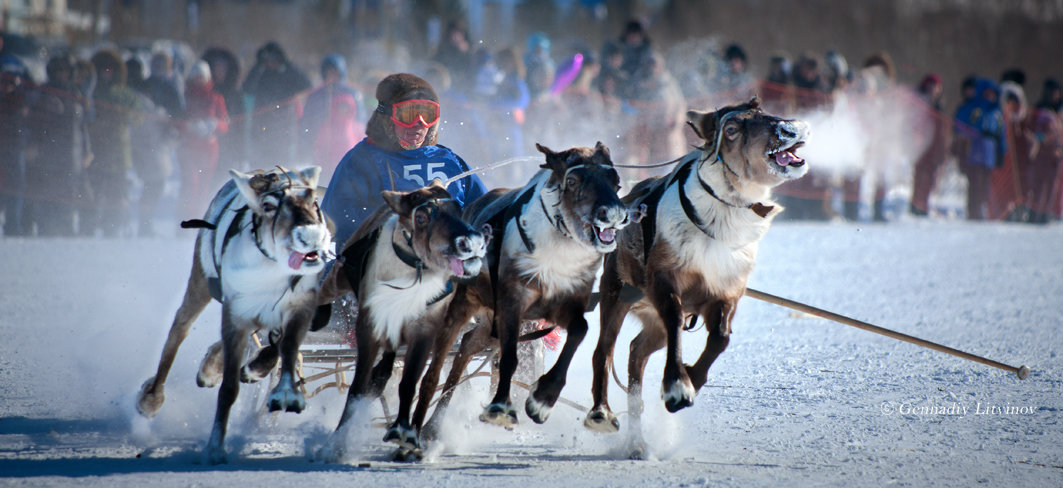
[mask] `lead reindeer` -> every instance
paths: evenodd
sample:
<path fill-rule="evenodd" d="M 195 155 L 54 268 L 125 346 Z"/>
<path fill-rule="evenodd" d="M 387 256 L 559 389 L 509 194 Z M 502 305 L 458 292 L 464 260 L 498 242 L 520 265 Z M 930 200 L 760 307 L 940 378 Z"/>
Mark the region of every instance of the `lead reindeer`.
<path fill-rule="evenodd" d="M 330 252 L 331 234 L 315 198 L 320 168 L 312 167 L 296 173 L 280 170 L 250 174 L 230 171 L 232 179 L 223 186 L 211 203 L 203 220 L 182 222 L 182 227 L 199 227 L 192 267 L 183 301 L 175 316 L 155 375 L 143 384 L 135 407 L 148 419 L 157 413 L 165 400 L 164 385 L 179 347 L 188 334 L 191 325 L 213 297 L 222 303 L 221 345 L 212 348 L 204 361 L 197 379 L 201 386 L 215 386 L 220 378 L 216 415 L 206 449 L 207 460 L 213 464 L 226 462 L 224 443 L 230 410 L 238 394 L 242 365 L 251 335 L 259 330 L 268 331 L 272 339 L 280 335 L 276 345 L 263 350 L 269 352 L 242 369 L 246 379 L 260 378 L 276 365 L 278 350 L 282 368 L 278 383 L 268 396 L 269 409 L 299 412 L 305 408 L 305 396 L 296 388 L 295 371 L 298 352 L 318 305 L 319 277 Z"/>
<path fill-rule="evenodd" d="M 649 355 L 662 348 L 667 348 L 661 396 L 669 413 L 692 405 L 698 389 L 705 384 L 709 366 L 727 348 L 737 301 L 743 296 L 747 279 L 754 266 L 759 241 L 782 208 L 769 200 L 772 187 L 806 174 L 808 166 L 793 152 L 804 143 L 809 130 L 805 122 L 783 119 L 762 112 L 755 97 L 746 103 L 725 107 L 715 112 L 688 112 L 689 123 L 705 144 L 683 158 L 670 174 L 641 182 L 624 199 L 628 205 L 647 204 L 649 213 L 639 224 L 623 229 L 618 250 L 605 258 L 601 283 L 601 333 L 593 358 L 592 407 L 585 420 L 586 428 L 604 432 L 619 431 L 619 421 L 609 408 L 607 394 L 609 373 L 616 339 L 625 315 L 632 313 L 642 322 L 642 330 L 631 343 L 628 365 L 628 406 L 634 443 L 632 457 L 644 456 L 639 419 L 643 406 L 641 395 L 643 374 Z M 694 365 L 684 365 L 681 353 L 681 333 L 688 318 L 692 326 L 698 316 L 709 332 L 705 348 Z"/>
<path fill-rule="evenodd" d="M 424 427 L 429 436 L 436 435 L 452 392 L 473 355 L 497 340 L 500 345 L 499 382 L 493 399 L 480 416 L 481 421 L 511 427 L 517 423 L 517 414 L 510 401 L 510 383 L 516 368 L 519 327 L 522 321 L 544 319 L 567 330 L 567 338 L 554 366 L 540 378 L 532 388 L 525 404 L 526 414 L 537 423 L 545 422 L 560 395 L 572 357 L 588 329 L 584 314 L 603 255 L 616 249 L 616 233 L 630 222 L 629 212 L 617 195 L 619 179 L 606 147 L 599 142 L 595 148 L 577 147 L 559 153 L 537 144 L 546 161 L 527 185 L 518 189 L 497 189 L 478 199 L 466 208 L 465 217 L 474 226 L 489 223 L 494 230 L 493 243 L 488 252 L 489 273 L 482 273 L 475 284 L 460 287 L 450 307 L 446 332 L 437 343 L 436 355 L 452 346 L 462 326 L 476 315 L 479 325 L 464 335 L 432 420 Z M 419 426 L 428 409 L 430 397 L 422 394 L 413 420 Z M 436 382 L 443 364 L 437 360 L 425 375 L 425 381 Z"/>
<path fill-rule="evenodd" d="M 361 306 L 355 325 L 358 353 L 354 376 L 337 431 L 352 419 L 358 399 L 379 397 L 390 377 L 399 346 L 406 346 L 401 380 L 399 386 L 399 406 L 396 420 L 387 429 L 383 440 L 399 444 L 394 458 L 402 461 L 420 459 L 421 451 L 417 429 L 411 425 L 409 418 L 418 384 L 427 362 L 442 363 L 447 351 L 437 352 L 433 347 L 441 333 L 446 312 L 453 296 L 454 280 L 474 280 L 480 272 L 491 230 L 485 224 L 478 232 L 463 221 L 461 208 L 439 181 L 435 180 L 430 185 L 408 193 L 385 191 L 381 194 L 386 204 L 374 212 L 346 243 L 342 252 L 342 265 L 333 267 L 324 285 L 328 299 L 353 291 Z M 437 384 L 426 380 L 420 387 L 421 396 L 431 398 Z M 342 460 L 344 449 L 340 438 L 340 449 L 325 453 L 329 461 Z"/>

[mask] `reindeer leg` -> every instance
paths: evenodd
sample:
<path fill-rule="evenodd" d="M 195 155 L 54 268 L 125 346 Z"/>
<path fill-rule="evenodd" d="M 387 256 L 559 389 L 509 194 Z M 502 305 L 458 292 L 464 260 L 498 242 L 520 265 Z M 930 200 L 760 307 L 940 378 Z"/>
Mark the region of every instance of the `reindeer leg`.
<path fill-rule="evenodd" d="M 588 325 L 584 316 L 584 312 L 586 300 L 577 299 L 569 302 L 561 312 L 555 323 L 566 324 L 567 336 L 565 343 L 554 366 L 535 383 L 532 387 L 525 405 L 526 414 L 535 422 L 541 424 L 547 420 L 555 405 L 566 382 L 568 370 L 575 352 L 588 331 Z"/>
<path fill-rule="evenodd" d="M 606 268 L 600 283 L 602 297 L 601 305 L 600 333 L 597 345 L 592 358 L 593 379 L 592 384 L 592 395 L 594 404 L 584 420 L 584 426 L 591 430 L 606 433 L 618 432 L 620 426 L 618 417 L 611 411 L 608 402 L 609 375 L 613 365 L 613 356 L 616 342 L 623 320 L 632 304 L 619 302 L 620 289 L 622 285 L 618 279 L 606 279 L 613 275 L 609 270 L 611 257 L 606 257 Z"/>
<path fill-rule="evenodd" d="M 415 452 L 421 449 L 416 430 L 411 427 L 409 420 L 411 409 L 418 384 L 427 362 L 431 337 L 419 337 L 408 345 L 404 361 L 404 365 L 399 387 L 399 406 L 396 420 L 389 427 L 382 441 L 397 443 L 401 451 Z"/>
<path fill-rule="evenodd" d="M 197 386 L 207 388 L 215 388 L 222 380 L 224 361 L 224 345 L 222 341 L 218 341 L 211 346 L 201 361 L 197 374 L 196 380 Z"/>
<path fill-rule="evenodd" d="M 459 286 L 453 299 L 448 306 L 443 322 L 436 333 L 431 355 L 431 359 L 420 386 L 417 406 L 413 414 L 411 424 L 426 439 L 434 438 L 436 432 L 432 431 L 430 437 L 423 428 L 425 417 L 439 383 L 439 378 L 448 354 L 464 326 L 473 317 L 479 306 L 471 303 L 465 294 L 464 286 Z M 450 398 L 450 392 L 445 388 L 437 407 L 437 412 L 443 409 Z"/>
<path fill-rule="evenodd" d="M 144 382 L 141 388 L 136 406 L 138 412 L 145 417 L 150 418 L 156 414 L 165 400 L 164 385 L 175 358 L 178 349 L 186 337 L 193 322 L 209 303 L 211 299 L 207 281 L 201 267 L 198 252 L 193 260 L 191 271 L 182 303 L 174 317 L 155 375 Z"/>
<path fill-rule="evenodd" d="M 422 430 L 421 434 L 424 439 L 436 439 L 440 431 L 441 425 L 455 388 L 461 380 L 469 363 L 475 354 L 485 349 L 491 342 L 490 327 L 483 323 L 475 327 L 464 335 L 461 340 L 458 353 L 453 360 L 451 369 L 445 382 L 441 395 L 434 412 Z"/>
<path fill-rule="evenodd" d="M 345 405 L 337 430 L 343 427 L 355 412 L 355 404 L 362 398 L 370 396 L 370 382 L 372 375 L 371 371 L 381 345 L 372 335 L 372 326 L 368 322 L 368 313 L 363 313 L 358 316 L 355 327 L 356 340 L 358 347 L 358 352 L 355 364 L 355 375 L 349 390 Z"/>
<path fill-rule="evenodd" d="M 224 444 L 227 428 L 227 424 L 231 408 L 239 392 L 239 374 L 240 364 L 246 350 L 249 340 L 248 332 L 251 328 L 250 324 L 237 323 L 228 307 L 223 304 L 222 319 L 222 332 L 224 348 L 224 356 L 223 379 L 219 389 L 216 413 L 211 434 L 206 449 L 207 460 L 211 464 L 219 464 L 227 462 Z"/>
<path fill-rule="evenodd" d="M 696 391 L 706 383 L 708 369 L 729 344 L 731 329 L 730 323 L 735 313 L 736 305 L 735 300 L 720 300 L 712 303 L 703 315 L 709 333 L 706 346 L 696 363 L 690 366 L 686 366 L 686 370 Z"/>
<path fill-rule="evenodd" d="M 282 409 L 288 412 L 300 413 L 306 406 L 306 400 L 303 394 L 296 386 L 296 370 L 300 347 L 310 326 L 313 310 L 308 309 L 295 312 L 286 325 L 280 341 L 281 371 L 278 383 L 271 392 L 268 398 L 269 411 L 277 411 Z M 277 348 L 272 345 L 267 347 Z M 276 364 L 275 358 L 272 364 Z"/>
<path fill-rule="evenodd" d="M 646 449 L 641 430 L 641 415 L 644 409 L 644 404 L 642 398 L 642 385 L 644 372 L 649 356 L 666 345 L 667 338 L 661 324 L 645 319 L 643 329 L 630 343 L 630 351 L 628 365 L 628 375 L 629 379 L 628 392 L 628 413 L 631 420 L 630 441 L 630 458 L 635 459 L 644 459 Z"/>
<path fill-rule="evenodd" d="M 686 369 L 682 362 L 681 334 L 683 322 L 682 306 L 678 292 L 673 285 L 674 281 L 665 276 L 657 275 L 651 287 L 650 296 L 664 326 L 667 336 L 666 360 L 662 384 L 661 396 L 668 411 L 673 413 L 683 408 L 693 405 L 696 392 L 687 375 Z"/>
<path fill-rule="evenodd" d="M 479 417 L 481 421 L 501 426 L 511 430 L 518 422 L 516 409 L 512 405 L 510 397 L 511 382 L 518 363 L 517 345 L 521 321 L 520 312 L 522 308 L 508 300 L 501 300 L 498 306 L 503 310 L 495 314 L 495 325 L 499 338 L 499 382 L 494 396 L 490 404 L 484 410 Z M 499 296 L 513 296 L 506 294 L 503 289 Z"/>

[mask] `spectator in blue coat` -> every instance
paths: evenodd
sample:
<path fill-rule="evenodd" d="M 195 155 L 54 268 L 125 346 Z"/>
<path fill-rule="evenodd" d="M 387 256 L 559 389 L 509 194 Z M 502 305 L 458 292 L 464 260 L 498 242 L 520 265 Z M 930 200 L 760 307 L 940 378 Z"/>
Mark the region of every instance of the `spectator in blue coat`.
<path fill-rule="evenodd" d="M 334 222 L 336 247 L 341 248 L 366 217 L 382 204 L 381 192 L 385 190 L 409 191 L 422 187 L 436 178 L 446 180 L 470 169 L 465 161 L 447 147 L 437 144 L 440 115 L 439 98 L 429 83 L 413 74 L 392 74 L 381 80 L 376 89 L 377 107 L 367 124 L 366 137 L 345 155 L 336 169 L 322 202 L 322 208 Z M 455 181 L 448 186 L 449 194 L 463 206 L 487 192 L 486 188 L 478 176 L 469 175 Z"/>
<path fill-rule="evenodd" d="M 985 220 L 988 215 L 988 202 L 992 171 L 1003 166 L 1006 150 L 1005 127 L 1003 114 L 999 101 L 999 87 L 990 79 L 978 79 L 975 84 L 975 95 L 957 109 L 954 128 L 956 138 L 961 139 L 966 147 L 966 157 L 961 160 L 961 169 L 968 178 L 967 218 L 973 220 Z"/>

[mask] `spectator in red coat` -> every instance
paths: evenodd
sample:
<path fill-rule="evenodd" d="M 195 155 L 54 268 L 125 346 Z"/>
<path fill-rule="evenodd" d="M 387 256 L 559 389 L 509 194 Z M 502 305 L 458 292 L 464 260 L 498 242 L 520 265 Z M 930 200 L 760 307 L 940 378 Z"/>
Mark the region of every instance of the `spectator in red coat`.
<path fill-rule="evenodd" d="M 193 65 L 186 83 L 186 114 L 180 125 L 182 142 L 179 151 L 179 156 L 181 175 L 181 188 L 179 200 L 179 218 L 191 218 L 201 216 L 206 209 L 215 190 L 212 183 L 218 164 L 219 150 L 218 135 L 228 132 L 228 114 L 223 96 L 214 90 L 209 65 L 203 61 L 198 61 Z"/>
<path fill-rule="evenodd" d="M 1058 195 L 1061 190 L 1059 181 L 1063 174 L 1063 124 L 1060 111 L 1063 106 L 1063 96 L 1059 83 L 1053 79 L 1047 79 L 1044 83 L 1043 94 L 1030 118 L 1030 128 L 1035 142 L 1030 164 L 1024 178 L 1027 190 L 1027 202 L 1030 208 L 1029 223 L 1045 224 L 1054 216 L 1058 216 L 1058 210 L 1054 208 L 1054 204 L 1058 204 Z"/>
<path fill-rule="evenodd" d="M 943 87 L 941 79 L 937 74 L 931 73 L 925 76 L 919 85 L 918 92 L 919 97 L 926 105 L 922 113 L 926 128 L 930 128 L 926 149 L 921 153 L 914 166 L 913 190 L 910 206 L 910 212 L 917 216 L 927 216 L 929 209 L 929 195 L 936 184 L 938 173 L 945 160 L 949 134 L 948 125 L 950 120 L 943 116 L 941 102 Z"/>

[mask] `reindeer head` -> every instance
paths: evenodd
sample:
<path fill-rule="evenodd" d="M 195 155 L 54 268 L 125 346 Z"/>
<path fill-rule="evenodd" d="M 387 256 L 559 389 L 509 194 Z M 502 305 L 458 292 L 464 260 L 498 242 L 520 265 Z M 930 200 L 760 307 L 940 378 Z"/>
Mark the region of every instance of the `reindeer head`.
<path fill-rule="evenodd" d="M 809 134 L 809 125 L 802 121 L 784 119 L 761 112 L 757 98 L 753 97 L 747 103 L 725 107 L 714 112 L 688 111 L 688 123 L 705 143 L 701 148 L 706 153 L 707 165 L 722 161 L 730 171 L 741 176 L 740 181 L 749 181 L 769 187 L 803 176 L 808 170 L 804 160 L 796 155 L 795 151 L 803 145 Z"/>
<path fill-rule="evenodd" d="M 545 156 L 546 162 L 540 167 L 550 170 L 551 174 L 544 191 L 543 199 L 552 220 L 559 216 L 553 225 L 604 254 L 616 249 L 616 233 L 629 223 L 627 209 L 617 195 L 619 188 L 619 176 L 610 158 L 609 149 L 599 141 L 594 148 L 576 147 L 558 153 L 540 144 L 535 145 Z"/>
<path fill-rule="evenodd" d="M 330 252 L 331 234 L 328 229 L 326 220 L 317 203 L 317 183 L 321 168 L 312 167 L 296 172 L 289 172 L 283 169 L 246 174 L 230 169 L 232 179 L 254 214 L 253 223 L 256 243 L 263 254 L 275 261 L 291 275 L 313 274 L 322 270 Z"/>
<path fill-rule="evenodd" d="M 472 278 L 480 273 L 491 232 L 490 226 L 486 225 L 478 232 L 461 219 L 462 209 L 438 179 L 427 186 L 411 192 L 383 191 L 382 195 L 386 203 L 399 217 L 398 224 L 403 230 L 416 255 L 430 268 L 446 270 L 451 276 L 459 278 Z"/>

